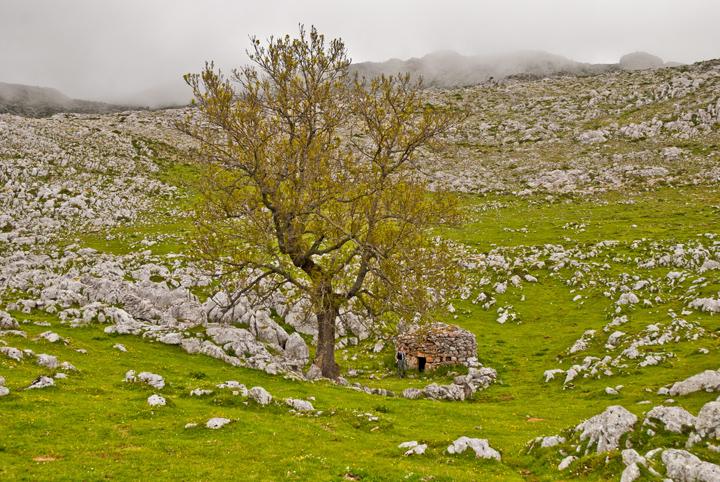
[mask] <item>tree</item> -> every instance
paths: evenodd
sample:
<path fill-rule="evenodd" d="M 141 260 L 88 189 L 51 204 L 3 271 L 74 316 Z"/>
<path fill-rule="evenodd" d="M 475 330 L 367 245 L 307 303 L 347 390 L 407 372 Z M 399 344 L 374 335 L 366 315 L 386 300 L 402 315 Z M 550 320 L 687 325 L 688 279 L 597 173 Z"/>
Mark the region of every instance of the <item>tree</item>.
<path fill-rule="evenodd" d="M 253 37 L 249 65 L 233 71 L 229 78 L 208 63 L 202 73 L 184 77 L 193 90 L 199 113 L 183 121 L 179 128 L 198 141 L 202 170 L 203 207 L 197 211 L 195 249 L 202 259 L 220 266 L 219 277 L 230 285 L 236 297 L 251 291 L 269 293 L 284 289 L 307 299 L 317 320 L 318 336 L 314 363 L 325 377 L 336 378 L 340 372 L 334 356 L 336 319 L 342 310 L 359 310 L 378 320 L 410 319 L 426 313 L 443 298 L 433 286 L 448 287 L 455 278 L 447 246 L 430 237 L 429 230 L 453 212 L 451 196 L 427 193 L 418 161 L 420 150 L 435 148 L 439 138 L 459 121 L 455 112 L 424 102 L 420 84 L 404 76 L 365 80 L 349 75 L 350 60 L 340 38 L 327 42 L 313 27 L 308 34 L 301 26 L 298 37 L 270 38 L 265 45 Z"/>

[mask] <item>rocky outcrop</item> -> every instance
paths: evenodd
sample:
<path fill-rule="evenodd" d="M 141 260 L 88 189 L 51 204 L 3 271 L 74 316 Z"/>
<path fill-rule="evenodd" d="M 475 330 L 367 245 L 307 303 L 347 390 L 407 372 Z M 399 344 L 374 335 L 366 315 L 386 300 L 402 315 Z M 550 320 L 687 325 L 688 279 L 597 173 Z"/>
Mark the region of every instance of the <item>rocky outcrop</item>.
<path fill-rule="evenodd" d="M 634 426 L 637 421 L 637 417 L 622 406 L 609 406 L 605 411 L 581 423 L 575 428 L 575 432 L 579 432 L 579 440 L 585 445 L 585 453 L 590 452 L 593 448 L 598 454 L 619 448 L 622 437 L 632 431 Z"/>

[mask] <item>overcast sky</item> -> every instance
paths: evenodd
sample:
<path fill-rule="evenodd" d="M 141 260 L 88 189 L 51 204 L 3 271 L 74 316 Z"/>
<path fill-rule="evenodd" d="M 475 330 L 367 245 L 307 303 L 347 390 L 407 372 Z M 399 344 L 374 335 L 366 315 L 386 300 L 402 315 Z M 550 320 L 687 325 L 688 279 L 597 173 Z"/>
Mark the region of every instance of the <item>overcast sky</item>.
<path fill-rule="evenodd" d="M 354 61 L 379 60 L 420 56 L 435 50 L 452 49 L 464 54 L 488 54 L 530 49 L 543 50 L 586 62 L 616 62 L 622 54 L 642 49 L 668 60 L 687 62 L 720 57 L 720 0 L 366 0 L 195 0 L 0 0 L 0 81 L 55 87 L 72 97 L 114 100 L 151 88 L 167 88 L 185 72 L 201 70 L 205 60 L 213 59 L 225 69 L 243 63 L 249 35 L 266 36 L 297 32 L 297 23 L 314 24 L 329 37 L 342 36 Z"/>

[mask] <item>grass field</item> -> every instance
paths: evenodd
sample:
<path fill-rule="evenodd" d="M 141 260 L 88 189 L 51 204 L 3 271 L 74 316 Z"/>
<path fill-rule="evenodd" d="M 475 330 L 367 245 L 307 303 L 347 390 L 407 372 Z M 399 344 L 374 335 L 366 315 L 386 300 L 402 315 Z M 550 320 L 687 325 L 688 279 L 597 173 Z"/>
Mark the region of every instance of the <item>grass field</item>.
<path fill-rule="evenodd" d="M 675 357 L 646 368 L 631 368 L 611 377 L 581 379 L 574 389 L 563 389 L 561 382 L 544 383 L 542 372 L 574 358 L 603 353 L 601 344 L 579 355 L 567 355 L 566 350 L 587 328 L 600 330 L 612 315 L 613 305 L 599 286 L 582 289 L 583 304 L 572 301 L 575 294 L 566 282 L 573 269 L 567 266 L 555 276 L 538 276 L 539 281 L 497 296 L 497 305 L 512 304 L 520 322 L 496 323 L 496 309 L 484 310 L 468 301 L 455 301 L 456 315 L 443 314 L 444 321 L 456 323 L 477 335 L 479 360 L 498 371 L 500 381 L 468 402 L 439 402 L 368 395 L 325 382 L 297 382 L 230 365 L 137 337 L 106 335 L 101 325 L 70 329 L 51 315 L 14 313 L 29 337 L 1 337 L 8 345 L 51 354 L 76 366 L 79 371 L 43 390 L 23 391 L 37 376 L 51 373 L 27 357 L 22 363 L 0 357 L 0 375 L 4 375 L 12 394 L 0 400 L 0 480 L 182 479 L 187 480 L 559 480 L 568 479 L 603 480 L 617 476 L 622 467 L 616 451 L 605 465 L 605 457 L 589 456 L 566 473 L 555 470 L 561 456 L 549 453 L 542 457 L 525 454 L 526 443 L 536 436 L 555 434 L 617 403 L 640 415 L 666 398 L 655 395 L 659 387 L 707 369 L 718 369 L 720 318 L 696 312 L 686 317 L 704 327 L 709 336 L 693 341 L 682 341 L 673 346 Z M 469 214 L 466 224 L 443 234 L 482 253 L 498 247 L 513 252 L 549 244 L 583 248 L 603 240 L 619 240 L 604 276 L 641 272 L 646 276 L 664 277 L 670 268 L 639 269 L 633 261 L 632 241 L 642 239 L 665 246 L 698 241 L 700 234 L 720 232 L 720 195 L 715 188 L 703 186 L 605 194 L 592 198 L 557 198 L 551 202 L 539 197 L 469 196 L 465 199 Z M 395 390 L 449 380 L 448 375 L 396 379 L 386 364 L 387 352 L 372 356 L 369 343 L 339 353 L 342 368 L 363 370 L 354 381 Z M 122 228 L 114 241 L 90 234 L 80 238 L 83 244 L 118 254 L 138 248 L 132 243 L 146 234 L 179 234 L 189 226 L 182 220 L 159 213 L 144 225 Z M 444 449 L 461 435 L 485 438 L 502 453 L 502 462 L 478 460 L 469 455 L 451 456 Z M 668 302 L 649 308 L 636 308 L 624 332 L 638 332 L 649 323 L 667 319 L 666 309 L 683 310 L 682 296 L 668 296 Z M 214 386 L 227 380 L 265 387 L 279 403 L 263 407 Z M 162 390 L 122 382 L 126 370 L 155 372 L 165 377 L 167 384 Z M 293 415 L 282 402 L 285 397 L 311 398 L 320 415 Z M 425 456 L 404 457 L 397 444 L 413 439 L 430 445 Z M 683 398 L 679 403 L 693 413 L 717 394 L 696 393 Z M 183 249 L 181 238 L 172 237 L 150 248 L 159 255 Z M 210 417 L 228 417 L 234 422 L 217 432 L 202 427 Z M 36 336 L 49 328 L 67 339 L 67 345 L 50 343 Z M 715 271 L 707 273 L 703 292 L 716 293 L 720 282 Z M 168 399 L 167 407 L 150 408 L 145 399 L 156 392 Z M 190 397 L 193 388 L 212 388 L 212 396 Z M 720 455 L 700 448 L 703 459 L 720 463 Z M 606 395 L 603 388 L 622 384 L 625 388 L 616 396 Z M 112 348 L 116 342 L 127 346 L 127 354 Z M 32 324 L 39 321 L 52 323 L 52 328 Z M 568 228 L 568 223 L 585 224 L 583 228 Z M 710 355 L 699 354 L 698 347 L 708 348 Z M 187 423 L 199 423 L 197 428 L 184 428 Z M 652 405 L 637 405 L 647 399 Z"/>

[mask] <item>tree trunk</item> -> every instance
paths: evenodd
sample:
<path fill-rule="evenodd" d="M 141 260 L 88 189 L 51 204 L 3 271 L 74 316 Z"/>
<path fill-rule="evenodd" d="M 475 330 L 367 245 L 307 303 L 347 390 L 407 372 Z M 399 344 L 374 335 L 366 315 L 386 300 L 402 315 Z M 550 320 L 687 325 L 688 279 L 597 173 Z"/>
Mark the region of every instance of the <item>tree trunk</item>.
<path fill-rule="evenodd" d="M 338 378 L 340 374 L 340 370 L 338 365 L 335 360 L 335 320 L 338 313 L 337 307 L 327 306 L 317 311 L 318 333 L 318 337 L 317 348 L 313 364 L 320 369 L 323 377 L 334 379 Z"/>

